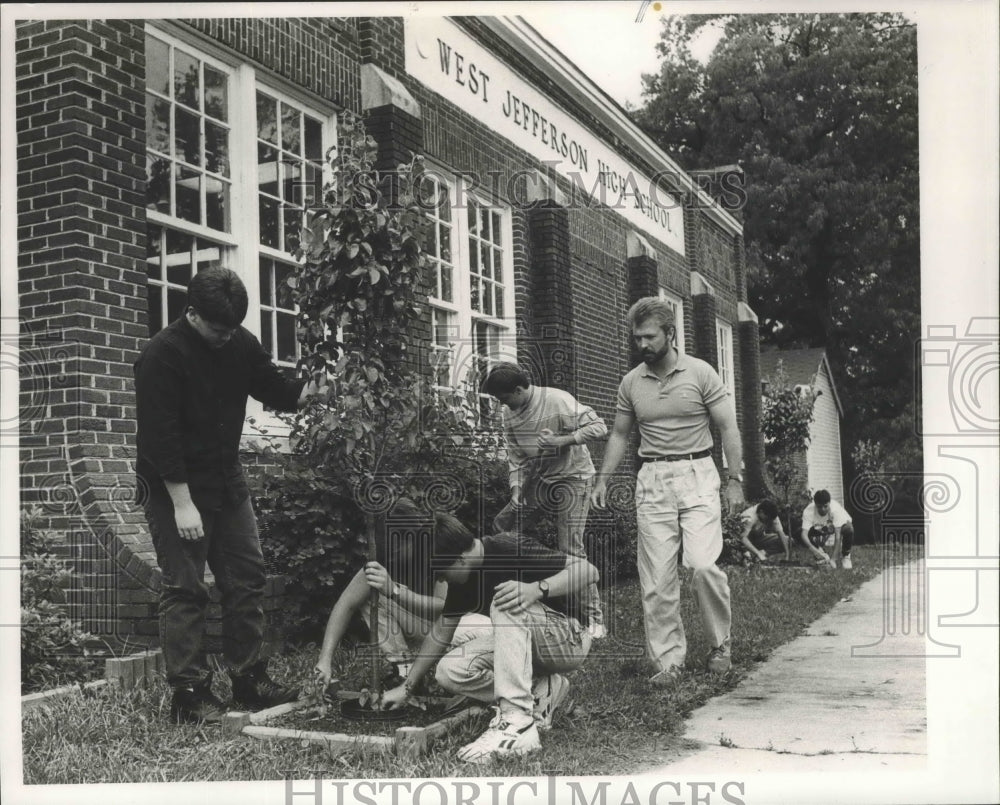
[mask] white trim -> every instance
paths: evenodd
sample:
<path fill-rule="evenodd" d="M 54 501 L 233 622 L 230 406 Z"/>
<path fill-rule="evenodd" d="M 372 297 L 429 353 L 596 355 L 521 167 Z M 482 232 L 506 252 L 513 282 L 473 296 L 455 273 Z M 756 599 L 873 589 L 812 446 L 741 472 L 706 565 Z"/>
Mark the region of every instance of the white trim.
<path fill-rule="evenodd" d="M 833 374 L 827 357 L 825 351 L 822 356 L 820 368 L 825 368 L 828 380 L 840 418 L 843 419 L 844 411 L 839 394 L 837 390 Z M 815 387 L 815 376 L 812 383 Z"/>
<path fill-rule="evenodd" d="M 257 280 L 258 273 L 256 248 L 259 238 L 256 206 L 255 149 L 255 71 L 249 64 L 240 64 L 236 70 L 233 78 L 232 150 L 236 158 L 230 160 L 233 185 L 240 189 L 234 196 L 232 230 L 242 248 L 237 249 L 236 261 L 239 265 L 233 269 L 242 277 L 247 288 L 250 311 L 259 311 L 260 298 Z M 260 339 L 259 312 L 250 323 L 244 322 L 244 326 Z"/>
<path fill-rule="evenodd" d="M 485 16 L 477 19 L 529 61 L 544 64 L 546 72 L 589 112 L 601 120 L 656 171 L 669 171 L 679 178 L 678 189 L 692 193 L 699 200 L 699 208 L 705 211 L 711 219 L 733 234 L 742 235 L 743 227 L 732 215 L 717 205 L 710 195 L 700 188 L 688 174 L 656 145 L 654 141 L 633 123 L 621 108 L 601 90 L 574 64 L 551 44 L 522 17 L 501 16 L 493 17 Z"/>
<path fill-rule="evenodd" d="M 716 318 L 717 352 L 717 362 L 719 366 L 719 374 L 731 396 L 735 405 L 736 396 L 735 377 L 735 362 L 733 352 L 734 345 L 732 325 L 722 319 Z M 722 375 L 724 366 L 726 371 L 726 375 Z M 729 358 L 725 362 L 723 358 Z"/>
<path fill-rule="evenodd" d="M 147 223 L 172 229 L 203 239 L 212 241 L 225 246 L 236 247 L 240 244 L 232 234 L 208 228 L 185 220 L 172 217 L 151 209 L 146 209 Z"/>

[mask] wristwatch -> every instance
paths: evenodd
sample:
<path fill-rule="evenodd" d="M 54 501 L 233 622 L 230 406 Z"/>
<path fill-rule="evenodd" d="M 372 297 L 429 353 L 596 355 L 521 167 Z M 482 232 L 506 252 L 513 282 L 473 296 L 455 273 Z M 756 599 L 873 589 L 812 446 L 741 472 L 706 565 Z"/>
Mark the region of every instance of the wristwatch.
<path fill-rule="evenodd" d="M 541 601 L 546 601 L 549 596 L 549 586 L 546 580 L 541 580 L 537 582 L 537 583 L 542 595 Z"/>
<path fill-rule="evenodd" d="M 399 584 L 394 582 L 391 588 L 389 595 L 390 600 L 394 600 L 398 598 L 401 589 Z"/>
<path fill-rule="evenodd" d="M 743 481 L 742 477 L 743 476 L 739 475 L 730 474 L 729 476 L 729 480 L 734 480 L 740 483 L 744 482 Z"/>

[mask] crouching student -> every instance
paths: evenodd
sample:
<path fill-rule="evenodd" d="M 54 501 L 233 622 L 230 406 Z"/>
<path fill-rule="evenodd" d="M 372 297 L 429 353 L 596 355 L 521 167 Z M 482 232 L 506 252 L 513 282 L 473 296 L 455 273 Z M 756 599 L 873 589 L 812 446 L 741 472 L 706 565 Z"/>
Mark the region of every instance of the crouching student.
<path fill-rule="evenodd" d="M 741 515 L 744 527 L 741 539 L 744 546 L 761 561 L 766 561 L 773 556 L 782 556 L 786 562 L 790 557 L 790 544 L 779 517 L 777 507 L 773 501 L 763 500 L 758 505 L 747 508 Z"/>
<path fill-rule="evenodd" d="M 550 727 L 555 710 L 568 702 L 569 683 L 563 674 L 579 668 L 590 651 L 591 635 L 579 619 L 580 606 L 588 599 L 588 587 L 598 581 L 598 571 L 587 560 L 550 549 L 514 531 L 476 539 L 457 519 L 438 514 L 434 536 L 434 562 L 449 585 L 443 608 L 402 685 L 385 692 L 382 703 L 388 710 L 403 705 L 422 678 L 437 661 L 436 679 L 445 690 L 496 706 L 498 712 L 483 735 L 457 752 L 460 760 L 482 764 L 497 756 L 526 754 L 540 748 L 538 729 Z M 454 635 L 460 619 L 470 612 L 489 616 L 491 628 L 467 637 Z"/>
<path fill-rule="evenodd" d="M 331 681 L 333 658 L 354 617 L 359 614 L 370 631 L 370 593 L 373 588 L 381 593 L 378 610 L 378 649 L 394 668 L 382 685 L 397 685 L 406 677 L 415 656 L 435 620 L 443 609 L 448 584 L 443 580 L 435 581 L 431 570 L 429 536 L 434 518 L 421 511 L 410 499 L 403 498 L 394 506 L 389 520 L 377 524 L 380 540 L 376 557 L 367 562 L 354 576 L 331 610 L 315 669 L 325 685 Z M 394 531 L 410 536 L 404 543 L 393 539 Z M 463 627 L 475 628 L 475 619 L 467 619 Z"/>

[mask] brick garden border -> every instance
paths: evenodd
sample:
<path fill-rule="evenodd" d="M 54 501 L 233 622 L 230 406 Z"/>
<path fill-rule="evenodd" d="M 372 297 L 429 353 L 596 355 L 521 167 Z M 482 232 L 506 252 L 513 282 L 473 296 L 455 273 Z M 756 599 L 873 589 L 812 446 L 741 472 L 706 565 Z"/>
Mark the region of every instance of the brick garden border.
<path fill-rule="evenodd" d="M 393 736 L 335 733 L 268 726 L 267 722 L 277 717 L 288 713 L 316 708 L 316 704 L 308 700 L 301 700 L 252 713 L 234 712 L 227 713 L 223 721 L 224 732 L 242 734 L 261 740 L 293 740 L 324 745 L 332 757 L 336 757 L 347 749 L 361 745 L 369 746 L 407 758 L 416 758 L 426 753 L 432 743 L 473 716 L 486 712 L 485 707 L 473 706 L 424 727 L 403 726 L 396 729 Z M 339 690 L 339 682 L 333 681 L 332 685 L 338 699 L 345 700 L 358 697 L 359 693 Z"/>
<path fill-rule="evenodd" d="M 49 690 L 23 695 L 21 699 L 22 714 L 33 708 L 60 700 L 68 696 L 88 690 L 95 690 L 110 684 L 117 684 L 124 690 L 147 684 L 159 675 L 163 675 L 165 671 L 164 659 L 161 650 L 155 649 L 119 658 L 108 658 L 105 662 L 105 678 L 85 683 L 69 685 Z"/>

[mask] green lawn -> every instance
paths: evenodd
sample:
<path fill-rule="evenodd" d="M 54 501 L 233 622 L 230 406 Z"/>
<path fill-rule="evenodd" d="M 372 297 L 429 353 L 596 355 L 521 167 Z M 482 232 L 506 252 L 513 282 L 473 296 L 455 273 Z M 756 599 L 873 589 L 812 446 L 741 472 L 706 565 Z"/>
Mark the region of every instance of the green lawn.
<path fill-rule="evenodd" d="M 455 761 L 454 751 L 484 730 L 487 717 L 476 718 L 437 744 L 419 762 L 402 762 L 393 756 L 351 750 L 335 758 L 319 747 L 224 736 L 219 727 L 172 726 L 168 723 L 169 689 L 163 684 L 125 694 L 102 689 L 26 713 L 23 722 L 25 780 L 26 784 L 276 780 L 317 776 L 363 778 L 625 774 L 647 768 L 681 746 L 684 721 L 693 708 L 732 687 L 754 666 L 881 569 L 882 557 L 872 545 L 854 549 L 854 571 L 750 567 L 727 567 L 733 599 L 733 671 L 716 678 L 703 671 L 706 646 L 685 574 L 682 605 L 688 640 L 688 666 L 678 686 L 671 690 L 654 688 L 645 681 L 641 656 L 643 637 L 638 582 L 633 580 L 617 586 L 607 608 L 613 619 L 612 637 L 599 643 L 584 667 L 572 676 L 573 692 L 580 709 L 572 715 L 558 715 L 553 730 L 542 735 L 543 751 L 480 768 Z M 305 680 L 316 656 L 315 648 L 293 651 L 271 662 L 276 677 Z M 338 670 L 349 688 L 365 678 L 366 663 L 344 657 Z M 908 558 L 896 553 L 894 561 Z"/>

